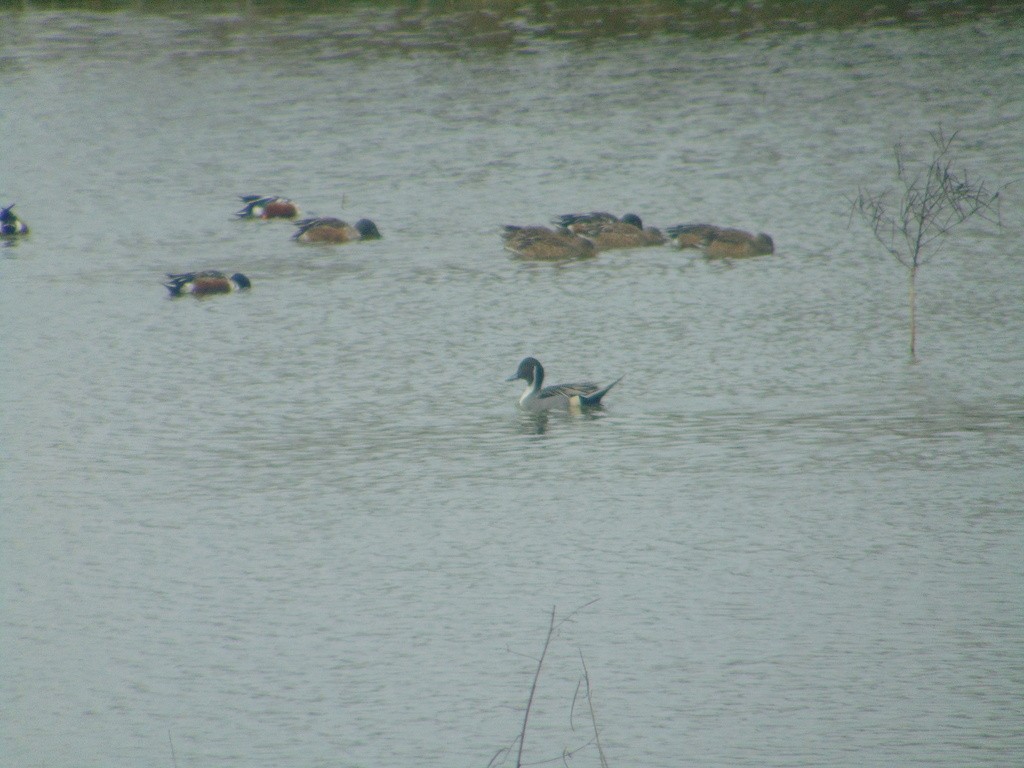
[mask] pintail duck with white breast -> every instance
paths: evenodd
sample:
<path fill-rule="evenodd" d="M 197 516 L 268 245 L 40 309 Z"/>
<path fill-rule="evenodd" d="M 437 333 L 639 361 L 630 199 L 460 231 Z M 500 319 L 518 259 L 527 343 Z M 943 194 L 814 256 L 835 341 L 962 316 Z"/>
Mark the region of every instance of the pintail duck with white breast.
<path fill-rule="evenodd" d="M 508 381 L 525 380 L 527 385 L 518 402 L 519 407 L 528 411 L 538 412 L 552 410 L 576 411 L 586 408 L 599 407 L 605 394 L 620 381 L 622 377 L 604 387 L 591 383 L 563 384 L 543 387 L 544 368 L 536 358 L 528 357 L 521 361 L 514 375 L 509 377 Z"/>

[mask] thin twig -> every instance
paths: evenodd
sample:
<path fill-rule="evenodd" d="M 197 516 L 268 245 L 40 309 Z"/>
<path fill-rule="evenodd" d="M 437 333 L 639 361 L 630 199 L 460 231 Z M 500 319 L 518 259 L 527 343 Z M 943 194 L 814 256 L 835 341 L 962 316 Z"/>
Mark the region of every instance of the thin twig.
<path fill-rule="evenodd" d="M 575 733 L 576 729 L 574 721 L 574 717 L 576 708 L 576 704 L 579 698 L 580 690 L 583 685 L 583 681 L 582 678 L 576 682 L 577 684 L 570 707 L 570 729 Z"/>
<path fill-rule="evenodd" d="M 580 657 L 584 673 L 584 677 L 586 696 L 589 708 L 594 731 L 594 741 L 598 751 L 601 768 L 609 768 L 599 737 L 599 730 L 596 719 L 588 670 L 581 650 Z"/>
<path fill-rule="evenodd" d="M 172 758 L 172 763 L 174 768 L 178 768 L 177 767 L 176 757 L 171 734 L 171 730 L 168 728 L 168 736 Z"/>
<path fill-rule="evenodd" d="M 493 766 L 502 764 L 515 744 L 515 740 L 509 746 L 499 749 L 491 759 L 487 765 L 487 768 L 493 768 Z"/>
<path fill-rule="evenodd" d="M 553 606 L 549 624 L 549 628 L 537 666 L 531 687 L 524 715 L 522 727 L 518 739 L 519 745 L 516 762 L 516 768 L 521 768 L 522 764 L 522 758 L 528 721 L 531 709 L 534 699 L 543 663 L 546 653 L 555 630 L 555 622 L 556 608 Z"/>

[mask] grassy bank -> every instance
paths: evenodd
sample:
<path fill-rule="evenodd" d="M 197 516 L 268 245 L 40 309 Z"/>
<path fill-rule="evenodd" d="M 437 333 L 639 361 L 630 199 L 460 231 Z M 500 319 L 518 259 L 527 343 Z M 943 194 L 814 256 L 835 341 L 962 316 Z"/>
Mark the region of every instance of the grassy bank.
<path fill-rule="evenodd" d="M 794 29 L 831 29 L 867 25 L 924 25 L 958 23 L 967 20 L 985 18 L 1015 21 L 1024 17 L 1020 3 L 1004 0 L 861 0 L 642 0 L 638 2 L 607 1 L 547 0 L 543 2 L 524 0 L 378 0 L 374 2 L 351 0 L 198 0 L 189 3 L 172 0 L 0 0 L 0 11 L 71 11 L 268 16 L 287 14 L 341 14 L 376 10 L 397 19 L 443 19 L 467 28 L 468 33 L 507 34 L 526 27 L 536 34 L 571 37 L 591 37 L 677 33 L 716 36 Z"/>

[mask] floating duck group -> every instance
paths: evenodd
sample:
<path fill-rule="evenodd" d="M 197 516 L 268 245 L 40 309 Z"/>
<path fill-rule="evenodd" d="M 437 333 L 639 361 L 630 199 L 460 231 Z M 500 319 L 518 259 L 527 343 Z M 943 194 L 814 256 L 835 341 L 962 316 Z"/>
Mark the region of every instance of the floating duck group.
<path fill-rule="evenodd" d="M 657 246 L 671 243 L 679 248 L 696 248 L 711 258 L 735 258 L 772 254 L 775 245 L 770 235 L 703 223 L 681 224 L 667 228 L 663 234 L 658 228 L 645 227 L 639 215 L 628 213 L 620 217 L 604 212 L 561 214 L 550 221 L 555 227 L 505 225 L 501 233 L 505 249 L 525 260 L 561 261 L 591 258 L 601 251 Z M 366 218 L 357 220 L 354 225 L 333 217 L 299 218 L 299 208 L 292 200 L 276 196 L 242 195 L 243 208 L 234 215 L 240 219 L 262 220 L 277 219 L 295 220 L 296 231 L 292 236 L 297 242 L 338 244 L 381 239 L 382 235 L 374 222 Z M 544 368 L 535 357 L 526 357 L 508 381 L 523 380 L 527 385 L 518 402 L 523 410 L 536 413 L 557 410 L 573 412 L 600 407 L 602 399 L 622 378 L 604 386 L 588 382 L 544 387 Z M 164 284 L 171 297 L 190 295 L 198 297 L 242 291 L 251 288 L 251 280 L 242 273 L 227 274 L 216 269 L 182 273 L 168 273 Z M 14 204 L 0 208 L 0 238 L 12 239 L 29 234 L 29 226 L 14 213 Z"/>
<path fill-rule="evenodd" d="M 606 212 L 563 214 L 551 220 L 554 227 L 505 225 L 502 234 L 506 250 L 524 259 L 541 260 L 559 260 L 589 258 L 600 251 L 657 246 L 670 242 L 680 248 L 697 248 L 710 257 L 726 258 L 745 257 L 774 253 L 774 243 L 769 235 L 762 233 L 756 235 L 742 230 L 706 224 L 682 224 L 669 227 L 664 234 L 656 227 L 645 227 L 639 215 L 628 213 L 620 218 Z"/>

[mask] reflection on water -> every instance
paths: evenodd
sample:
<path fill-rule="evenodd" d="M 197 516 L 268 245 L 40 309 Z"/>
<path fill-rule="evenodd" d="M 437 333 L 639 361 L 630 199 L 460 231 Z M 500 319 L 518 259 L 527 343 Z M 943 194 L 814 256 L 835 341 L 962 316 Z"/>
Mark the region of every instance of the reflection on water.
<path fill-rule="evenodd" d="M 67 12 L 35 4 L 0 17 L 0 203 L 16 202 L 34 231 L 0 257 L 0 312 L 6 365 L 0 367 L 4 654 L 0 751 L 12 765 L 169 765 L 169 730 L 179 765 L 481 765 L 519 729 L 539 645 L 551 610 L 590 604 L 554 638 L 531 717 L 527 761 L 555 758 L 579 739 L 567 714 L 577 690 L 580 651 L 587 658 L 605 751 L 613 764 L 767 766 L 871 765 L 1002 766 L 1019 747 L 1022 693 L 1020 594 L 1023 274 L 1017 207 L 1009 204 L 1006 229 L 973 233 L 921 270 L 919 363 L 905 361 L 905 274 L 849 221 L 848 194 L 891 173 L 891 145 L 961 119 L 967 167 L 993 182 L 1020 176 L 1022 36 L 1009 6 L 969 3 L 314 4 L 211 3 L 212 14 L 145 1 L 119 13 Z M 502 250 L 503 223 L 544 223 L 565 210 L 634 210 L 655 227 L 702 220 L 772 234 L 777 253 L 755 259 L 709 259 L 670 247 L 606 252 L 576 263 L 521 262 Z M 527 353 L 598 382 L 625 373 L 603 410 L 581 415 L 519 413 L 508 373 Z M 309 214 L 374 219 L 385 235 L 376 243 L 302 248 L 290 223 L 234 221 L 239 193 L 287 194 Z M 167 301 L 163 274 L 211 267 L 252 277 L 251 292 L 203 301 Z"/>
<path fill-rule="evenodd" d="M 524 435 L 545 435 L 549 428 L 549 422 L 552 429 L 569 429 L 578 428 L 578 425 L 599 420 L 606 415 L 604 408 L 590 409 L 567 413 L 552 413 L 545 411 L 534 412 L 520 411 L 517 415 L 517 425 L 520 433 Z M 581 470 L 585 465 L 581 464 Z"/>
<path fill-rule="evenodd" d="M 520 432 L 525 435 L 544 435 L 547 430 L 549 415 L 547 412 L 523 412 L 519 414 L 518 423 Z"/>

